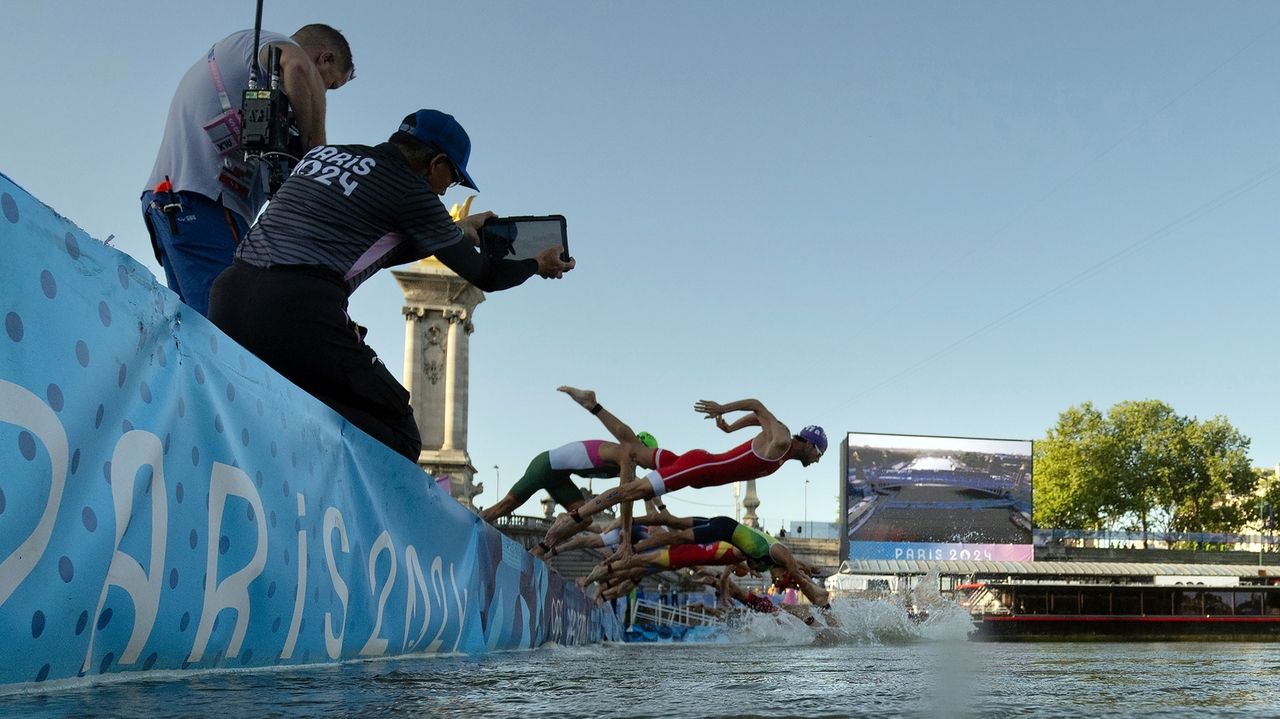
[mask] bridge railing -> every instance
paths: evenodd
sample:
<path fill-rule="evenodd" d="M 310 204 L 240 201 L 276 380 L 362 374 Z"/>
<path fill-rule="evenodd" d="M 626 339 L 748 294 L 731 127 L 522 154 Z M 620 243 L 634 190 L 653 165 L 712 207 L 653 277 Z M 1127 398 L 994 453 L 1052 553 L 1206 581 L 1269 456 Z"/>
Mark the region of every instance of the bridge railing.
<path fill-rule="evenodd" d="M 495 524 L 500 530 L 511 529 L 530 531 L 536 531 L 544 533 L 549 529 L 554 520 L 547 519 L 543 517 L 539 517 L 519 515 L 508 515 L 497 520 Z"/>
<path fill-rule="evenodd" d="M 631 612 L 630 623 L 635 624 L 702 626 L 718 623 L 718 618 L 703 611 L 682 606 L 662 604 L 651 600 L 640 599 L 636 601 Z"/>

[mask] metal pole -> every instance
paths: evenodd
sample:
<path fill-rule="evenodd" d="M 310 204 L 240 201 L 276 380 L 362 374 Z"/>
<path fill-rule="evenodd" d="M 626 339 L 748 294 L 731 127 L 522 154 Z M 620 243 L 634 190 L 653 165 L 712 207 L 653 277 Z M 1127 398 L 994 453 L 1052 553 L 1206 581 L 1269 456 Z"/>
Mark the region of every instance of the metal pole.
<path fill-rule="evenodd" d="M 495 464 L 493 468 L 495 471 L 495 490 L 496 498 L 494 502 L 501 501 L 503 496 L 500 490 L 500 475 L 499 466 Z"/>
<path fill-rule="evenodd" d="M 1260 498 L 1259 517 L 1259 566 L 1263 566 L 1264 561 L 1265 537 L 1265 533 L 1267 526 L 1267 515 L 1269 507 L 1266 501 Z"/>

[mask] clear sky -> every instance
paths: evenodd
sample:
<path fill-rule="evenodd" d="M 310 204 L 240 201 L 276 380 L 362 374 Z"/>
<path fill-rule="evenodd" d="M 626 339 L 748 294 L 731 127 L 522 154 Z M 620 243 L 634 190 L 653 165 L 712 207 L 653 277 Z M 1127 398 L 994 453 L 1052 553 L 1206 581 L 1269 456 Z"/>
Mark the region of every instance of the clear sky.
<path fill-rule="evenodd" d="M 837 442 L 846 431 L 1038 439 L 1070 405 L 1155 398 L 1192 417 L 1224 416 L 1251 438 L 1255 465 L 1280 463 L 1277 405 L 1277 211 L 1280 206 L 1280 5 L 1268 2 L 485 2 L 348 2 L 267 0 L 264 27 L 287 33 L 310 21 L 342 28 L 353 45 L 359 79 L 328 96 L 330 141 L 376 143 L 419 106 L 455 114 L 474 139 L 471 173 L 482 190 L 473 207 L 508 214 L 565 214 L 578 268 L 561 282 L 539 281 L 491 296 L 477 309 L 472 346 L 469 450 L 486 488 L 478 503 L 494 502 L 495 464 L 507 489 L 537 451 L 602 434 L 595 420 L 553 389 L 563 382 L 597 389 L 603 404 L 673 449 L 726 449 L 746 437 L 726 437 L 691 411 L 695 399 L 759 398 L 793 429 L 819 422 Z M 107 238 L 157 272 L 137 207 L 177 79 L 218 37 L 253 24 L 254 3 L 48 2 L 0 3 L 1 171 L 99 238 Z M 840 462 L 834 452 L 807 470 L 794 463 L 759 484 L 764 522 L 835 520 Z M 351 311 L 389 367 L 401 367 L 404 335 L 400 291 L 385 271 L 355 293 Z M 676 492 L 669 506 L 690 514 L 734 513 L 730 488 Z"/>

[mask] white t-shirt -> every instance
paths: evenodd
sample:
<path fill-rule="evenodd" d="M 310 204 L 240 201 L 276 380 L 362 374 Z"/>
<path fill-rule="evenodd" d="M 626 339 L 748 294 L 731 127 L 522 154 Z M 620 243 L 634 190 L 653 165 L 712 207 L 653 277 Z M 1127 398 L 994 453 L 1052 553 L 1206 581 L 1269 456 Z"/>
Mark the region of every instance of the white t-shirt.
<path fill-rule="evenodd" d="M 183 75 L 171 102 L 163 137 L 151 175 L 144 189 L 149 191 L 168 176 L 175 191 L 191 191 L 216 200 L 221 196 L 223 205 L 248 221 L 267 198 L 253 194 L 243 196 L 226 188 L 219 179 L 224 163 L 203 126 L 225 113 L 214 82 L 207 55 L 203 55 Z M 232 108 L 239 110 L 248 83 L 249 63 L 254 56 L 252 29 L 231 34 L 213 45 L 213 54 Z M 297 45 L 288 36 L 263 30 L 260 39 L 262 46 L 285 43 Z M 264 69 L 259 68 L 259 85 L 265 87 L 270 80 Z"/>

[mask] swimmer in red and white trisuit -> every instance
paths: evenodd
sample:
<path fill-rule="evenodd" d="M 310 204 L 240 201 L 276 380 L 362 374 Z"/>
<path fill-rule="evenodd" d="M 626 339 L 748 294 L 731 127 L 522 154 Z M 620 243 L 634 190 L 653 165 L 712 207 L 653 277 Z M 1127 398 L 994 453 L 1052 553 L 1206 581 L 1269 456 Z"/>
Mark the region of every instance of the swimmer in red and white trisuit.
<path fill-rule="evenodd" d="M 756 399 L 747 399 L 722 405 L 705 399 L 695 403 L 694 410 L 715 421 L 718 428 L 727 434 L 752 425 L 762 429 L 754 438 L 724 453 L 713 454 L 704 450 L 692 450 L 676 457 L 675 461 L 653 470 L 645 477 L 624 483 L 599 495 L 555 522 L 535 553 L 547 551 L 575 531 L 577 527 L 599 512 L 619 504 L 626 511 L 635 500 L 659 497 L 668 492 L 687 487 L 703 488 L 763 477 L 776 472 L 787 460 L 796 460 L 807 466 L 819 460 L 827 447 L 827 437 L 821 427 L 810 424 L 794 435 Z M 725 421 L 722 415 L 740 411 L 748 413 L 731 423 Z M 602 410 L 598 404 L 589 409 L 595 413 Z M 624 554 L 630 554 L 630 548 L 624 543 Z"/>

